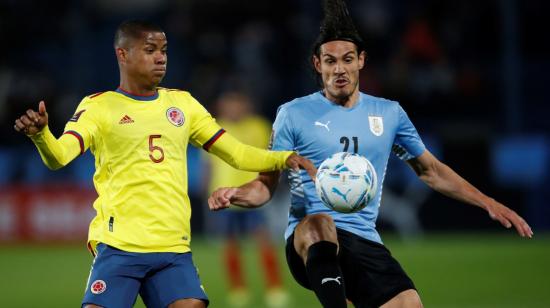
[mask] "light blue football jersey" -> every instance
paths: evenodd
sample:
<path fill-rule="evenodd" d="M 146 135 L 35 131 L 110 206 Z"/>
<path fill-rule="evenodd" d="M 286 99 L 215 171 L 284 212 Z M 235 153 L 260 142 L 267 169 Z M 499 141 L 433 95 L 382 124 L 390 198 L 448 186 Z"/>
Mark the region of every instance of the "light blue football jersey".
<path fill-rule="evenodd" d="M 359 154 L 369 159 L 375 168 L 378 178 L 377 195 L 369 205 L 359 212 L 346 214 L 333 211 L 323 205 L 315 190 L 315 184 L 304 170 L 289 172 L 288 176 L 291 192 L 291 206 L 289 212 L 289 223 L 284 237 L 289 238 L 298 223 L 307 215 L 319 213 L 329 213 L 335 221 L 336 227 L 353 233 L 369 240 L 381 243 L 380 237 L 375 228 L 380 204 L 382 188 L 389 156 L 392 151 L 403 161 L 419 156 L 425 151 L 425 147 L 415 128 L 402 108 L 397 102 L 360 93 L 360 98 L 354 107 L 346 108 L 329 101 L 320 91 L 310 95 L 296 99 L 279 107 L 273 127 L 273 138 L 271 146 L 273 150 L 292 150 L 309 159 L 318 167 L 325 159 L 335 153 L 344 151 Z"/>

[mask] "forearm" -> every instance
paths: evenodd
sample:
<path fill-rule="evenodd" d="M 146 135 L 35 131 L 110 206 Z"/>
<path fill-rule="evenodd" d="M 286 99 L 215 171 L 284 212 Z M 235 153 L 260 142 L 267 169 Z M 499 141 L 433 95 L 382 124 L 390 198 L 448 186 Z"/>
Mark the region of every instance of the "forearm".
<path fill-rule="evenodd" d="M 286 168 L 286 161 L 293 152 L 289 151 L 270 151 L 261 149 L 241 143 L 238 140 L 226 133 L 216 141 L 210 149 L 210 152 L 216 155 L 235 168 L 242 170 L 260 172 L 281 170 Z"/>
<path fill-rule="evenodd" d="M 262 206 L 270 200 L 277 186 L 280 173 L 278 172 L 261 173 L 256 179 L 237 188 L 235 195 L 231 199 L 231 204 L 246 208 L 254 208 Z"/>
<path fill-rule="evenodd" d="M 56 170 L 66 165 L 81 153 L 81 147 L 79 141 L 75 137 L 67 135 L 63 135 L 58 139 L 55 138 L 47 126 L 38 133 L 30 137 L 37 148 L 44 163 L 49 169 Z"/>
<path fill-rule="evenodd" d="M 485 205 L 490 202 L 491 198 L 482 193 L 475 187 L 455 172 L 450 167 L 438 161 L 433 168 L 428 172 L 419 177 L 429 186 L 433 189 L 449 197 L 465 203 L 477 206 L 485 209 Z"/>

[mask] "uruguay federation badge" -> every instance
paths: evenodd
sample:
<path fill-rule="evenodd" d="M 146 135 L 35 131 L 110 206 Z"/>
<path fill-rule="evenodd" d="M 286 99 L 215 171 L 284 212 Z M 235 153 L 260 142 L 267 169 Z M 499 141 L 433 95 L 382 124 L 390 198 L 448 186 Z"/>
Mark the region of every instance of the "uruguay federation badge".
<path fill-rule="evenodd" d="M 183 125 L 185 120 L 184 114 L 183 113 L 179 108 L 175 107 L 170 107 L 166 112 L 167 120 L 168 118 L 169 122 L 178 127 Z"/>
<path fill-rule="evenodd" d="M 376 136 L 381 136 L 383 133 L 384 128 L 383 125 L 383 118 L 380 116 L 369 116 L 368 119 L 369 119 L 369 123 L 370 131 Z"/>

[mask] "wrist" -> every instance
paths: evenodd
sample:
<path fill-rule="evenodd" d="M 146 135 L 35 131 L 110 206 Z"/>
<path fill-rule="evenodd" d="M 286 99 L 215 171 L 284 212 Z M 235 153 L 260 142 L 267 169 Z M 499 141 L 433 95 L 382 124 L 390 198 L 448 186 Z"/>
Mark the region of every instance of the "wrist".
<path fill-rule="evenodd" d="M 480 201 L 479 205 L 478 206 L 487 211 L 488 211 L 489 208 L 491 204 L 495 202 L 496 201 L 492 198 L 491 197 L 483 196 L 483 197 Z"/>
<path fill-rule="evenodd" d="M 27 134 L 28 137 L 34 140 L 34 139 L 38 139 L 43 137 L 42 136 L 46 133 L 45 132 L 49 130 L 49 129 L 48 125 L 44 125 L 42 128 L 35 133 L 33 134 Z"/>

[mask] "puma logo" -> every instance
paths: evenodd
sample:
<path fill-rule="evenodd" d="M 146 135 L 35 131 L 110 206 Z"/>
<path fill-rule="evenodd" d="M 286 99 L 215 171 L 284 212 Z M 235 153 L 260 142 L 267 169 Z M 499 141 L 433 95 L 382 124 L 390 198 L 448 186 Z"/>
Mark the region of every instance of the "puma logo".
<path fill-rule="evenodd" d="M 335 278 L 333 278 L 329 277 L 325 278 L 322 279 L 321 284 L 322 285 L 327 282 L 331 281 L 335 281 L 336 282 L 340 285 L 341 285 L 341 282 L 338 280 L 342 278 L 339 276 Z"/>
<path fill-rule="evenodd" d="M 332 193 L 333 192 L 340 196 L 347 202 L 348 202 L 347 198 L 347 194 L 351 191 L 351 189 L 347 189 L 349 190 L 345 193 L 340 192 L 336 187 L 333 187 L 332 189 Z"/>
<path fill-rule="evenodd" d="M 325 124 L 318 121 L 315 121 L 314 125 L 317 126 L 321 126 L 326 128 L 328 132 L 329 130 L 330 132 L 329 126 L 328 128 L 328 124 L 331 122 L 329 121 L 328 120 L 326 124 Z"/>

